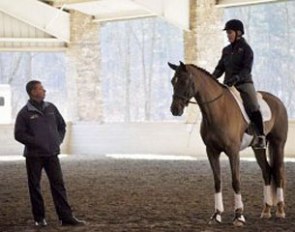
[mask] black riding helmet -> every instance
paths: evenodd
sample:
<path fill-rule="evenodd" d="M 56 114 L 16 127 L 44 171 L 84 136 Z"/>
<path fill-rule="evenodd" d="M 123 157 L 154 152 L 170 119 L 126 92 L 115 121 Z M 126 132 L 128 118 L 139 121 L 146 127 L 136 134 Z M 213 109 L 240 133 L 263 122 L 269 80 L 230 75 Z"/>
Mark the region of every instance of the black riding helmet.
<path fill-rule="evenodd" d="M 231 19 L 233 20 L 229 20 L 228 23 L 227 21 L 223 30 L 230 30 L 237 31 L 241 31 L 242 35 L 244 34 L 244 28 L 243 24 L 240 20 L 236 19 Z"/>

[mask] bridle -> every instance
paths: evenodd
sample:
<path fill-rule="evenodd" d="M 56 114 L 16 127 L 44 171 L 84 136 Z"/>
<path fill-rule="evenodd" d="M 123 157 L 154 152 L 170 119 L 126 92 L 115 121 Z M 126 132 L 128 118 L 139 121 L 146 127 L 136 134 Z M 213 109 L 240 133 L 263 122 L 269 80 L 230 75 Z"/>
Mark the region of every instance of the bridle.
<path fill-rule="evenodd" d="M 190 98 L 187 97 L 179 94 L 174 93 L 172 97 L 173 97 L 173 99 L 177 98 L 183 100 L 184 100 L 186 105 L 190 104 L 205 105 L 212 103 L 216 101 L 223 96 L 224 92 L 224 88 L 222 88 L 222 92 L 217 96 L 210 100 L 202 102 L 191 101 Z M 190 74 L 189 72 L 189 76 L 192 76 L 191 72 Z"/>

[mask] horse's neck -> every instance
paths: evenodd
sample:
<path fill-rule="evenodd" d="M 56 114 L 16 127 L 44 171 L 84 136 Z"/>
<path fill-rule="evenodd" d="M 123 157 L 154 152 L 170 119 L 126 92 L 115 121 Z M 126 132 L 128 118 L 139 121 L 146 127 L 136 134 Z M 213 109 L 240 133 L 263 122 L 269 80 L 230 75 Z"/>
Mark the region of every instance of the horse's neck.
<path fill-rule="evenodd" d="M 195 98 L 198 103 L 203 116 L 207 121 L 219 123 L 218 120 L 217 114 L 222 113 L 224 109 L 224 103 L 223 99 L 225 92 L 225 91 L 221 85 L 217 83 L 214 79 L 210 77 L 206 74 L 201 71 L 198 70 L 199 74 L 196 75 L 195 83 L 197 91 Z"/>
<path fill-rule="evenodd" d="M 200 106 L 202 105 L 210 102 L 224 91 L 222 86 L 215 80 L 207 74 L 200 70 L 197 70 L 194 81 L 196 91 L 196 95 L 195 97 L 198 102 Z"/>

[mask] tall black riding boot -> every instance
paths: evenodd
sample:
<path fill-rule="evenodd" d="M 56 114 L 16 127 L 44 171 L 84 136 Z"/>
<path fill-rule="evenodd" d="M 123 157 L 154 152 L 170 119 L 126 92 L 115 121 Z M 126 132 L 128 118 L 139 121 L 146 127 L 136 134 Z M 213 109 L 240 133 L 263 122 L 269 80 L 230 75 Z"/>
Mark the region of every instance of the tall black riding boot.
<path fill-rule="evenodd" d="M 265 149 L 266 145 L 266 140 L 264 132 L 264 128 L 262 116 L 260 110 L 252 112 L 250 119 L 254 125 L 255 130 L 257 137 L 257 138 L 253 146 L 254 149 Z"/>

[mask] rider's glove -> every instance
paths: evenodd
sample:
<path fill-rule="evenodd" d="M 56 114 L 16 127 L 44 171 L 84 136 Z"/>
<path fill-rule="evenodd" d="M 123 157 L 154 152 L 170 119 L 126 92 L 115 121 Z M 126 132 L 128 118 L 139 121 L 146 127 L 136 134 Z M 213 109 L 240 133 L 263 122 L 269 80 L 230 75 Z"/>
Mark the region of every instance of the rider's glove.
<path fill-rule="evenodd" d="M 240 79 L 239 75 L 233 75 L 232 77 L 224 81 L 224 84 L 230 87 L 236 84 Z"/>

